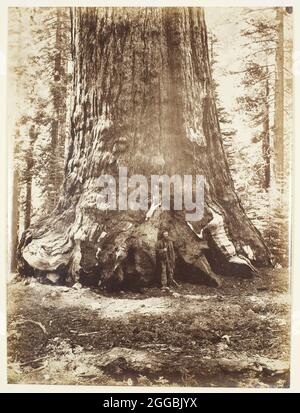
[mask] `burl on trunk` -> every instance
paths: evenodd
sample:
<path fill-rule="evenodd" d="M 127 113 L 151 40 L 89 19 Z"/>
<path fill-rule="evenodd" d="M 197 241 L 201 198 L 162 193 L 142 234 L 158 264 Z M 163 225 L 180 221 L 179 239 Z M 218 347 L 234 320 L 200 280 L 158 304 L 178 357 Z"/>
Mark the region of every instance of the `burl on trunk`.
<path fill-rule="evenodd" d="M 73 92 L 74 101 L 71 123 L 71 136 L 65 168 L 65 178 L 58 204 L 52 214 L 25 232 L 19 246 L 19 269 L 25 274 L 46 274 L 54 271 L 70 282 L 79 280 L 91 284 L 119 287 L 150 284 L 156 278 L 155 244 L 159 230 L 167 226 L 176 251 L 176 275 L 184 280 L 191 279 L 217 286 L 220 280 L 214 273 L 253 275 L 254 267 L 250 264 L 265 265 L 269 263 L 269 252 L 260 235 L 247 217 L 236 195 L 223 149 L 212 86 L 204 12 L 199 8 L 77 8 L 72 10 L 72 53 L 74 61 Z M 184 211 L 165 211 L 148 203 L 153 215 L 142 211 L 103 211 L 97 207 L 98 179 L 101 174 L 109 174 L 118 177 L 119 166 L 128 167 L 128 175 L 141 174 L 149 178 L 151 174 L 203 175 L 205 179 L 205 217 L 195 224 L 186 222 Z"/>

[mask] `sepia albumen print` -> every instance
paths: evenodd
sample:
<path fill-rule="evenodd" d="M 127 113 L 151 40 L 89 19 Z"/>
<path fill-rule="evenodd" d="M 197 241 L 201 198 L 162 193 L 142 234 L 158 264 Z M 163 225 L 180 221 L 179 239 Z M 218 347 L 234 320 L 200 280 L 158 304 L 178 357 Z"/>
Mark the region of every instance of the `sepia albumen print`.
<path fill-rule="evenodd" d="M 290 254 L 289 235 L 290 153 L 293 136 L 292 7 L 254 8 L 139 7 L 133 8 L 93 7 L 9 8 L 8 61 L 8 134 L 11 147 L 10 276 L 8 282 L 8 382 L 22 384 L 50 384 L 227 387 L 289 387 L 290 333 Z"/>

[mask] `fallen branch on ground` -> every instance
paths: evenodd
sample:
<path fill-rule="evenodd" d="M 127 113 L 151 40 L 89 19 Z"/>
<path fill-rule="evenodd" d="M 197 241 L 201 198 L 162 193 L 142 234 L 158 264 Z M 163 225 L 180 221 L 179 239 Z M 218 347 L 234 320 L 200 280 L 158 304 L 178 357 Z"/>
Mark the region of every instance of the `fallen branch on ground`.
<path fill-rule="evenodd" d="M 27 322 L 34 324 L 40 327 L 42 330 L 44 334 L 48 334 L 47 333 L 45 326 L 42 323 L 34 321 L 35 320 L 28 320 L 30 319 L 26 320 L 18 321 L 14 324 L 18 325 L 25 324 Z"/>

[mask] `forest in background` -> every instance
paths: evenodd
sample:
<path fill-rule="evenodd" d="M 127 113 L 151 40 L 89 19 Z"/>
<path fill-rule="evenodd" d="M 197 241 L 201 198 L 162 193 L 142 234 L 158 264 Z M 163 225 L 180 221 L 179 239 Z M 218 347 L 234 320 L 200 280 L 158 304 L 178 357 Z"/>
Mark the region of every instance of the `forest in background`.
<path fill-rule="evenodd" d="M 292 113 L 291 10 L 277 9 L 246 9 L 232 14 L 230 23 L 238 27 L 241 46 L 236 55 L 237 66 L 234 70 L 228 68 L 223 58 L 231 46 L 224 43 L 222 24 L 216 25 L 217 17 L 207 19 L 210 59 L 213 72 L 215 93 L 223 141 L 235 187 L 247 214 L 262 234 L 274 257 L 274 264 L 287 266 L 288 260 L 287 251 L 288 243 L 287 230 L 289 215 L 288 202 L 289 192 L 290 148 L 292 133 Z M 10 78 L 9 109 L 10 140 L 14 142 L 13 155 L 12 237 L 12 262 L 15 266 L 16 246 L 24 230 L 51 212 L 57 203 L 64 173 L 65 161 L 65 151 L 68 146 L 72 100 L 72 58 L 70 36 L 70 10 L 62 8 L 28 9 L 12 8 L 10 12 L 9 25 L 9 74 Z M 235 78 L 238 97 L 234 99 L 235 111 L 228 111 L 224 89 L 228 76 Z M 245 129 L 252 132 L 249 140 L 243 136 Z"/>

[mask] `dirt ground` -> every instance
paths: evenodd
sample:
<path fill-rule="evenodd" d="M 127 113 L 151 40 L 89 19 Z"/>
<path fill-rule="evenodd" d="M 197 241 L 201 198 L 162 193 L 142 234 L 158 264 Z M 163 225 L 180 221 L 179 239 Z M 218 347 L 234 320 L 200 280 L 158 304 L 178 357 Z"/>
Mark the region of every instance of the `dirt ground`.
<path fill-rule="evenodd" d="M 18 281 L 13 276 L 8 285 L 8 383 L 47 384 L 192 386 L 255 387 L 289 387 L 289 296 L 288 277 L 285 269 L 263 270 L 259 277 L 252 280 L 224 279 L 223 287 L 216 289 L 199 285 L 183 284 L 179 289 L 163 293 L 157 288 L 146 289 L 143 294 L 124 292 L 114 295 L 85 288 L 72 288 L 40 284 L 34 280 Z"/>

